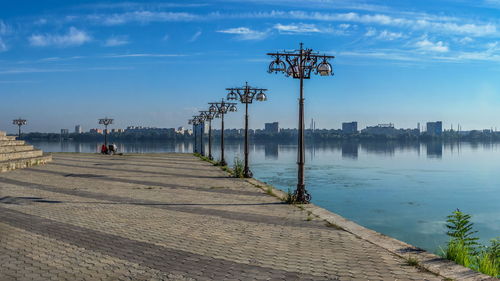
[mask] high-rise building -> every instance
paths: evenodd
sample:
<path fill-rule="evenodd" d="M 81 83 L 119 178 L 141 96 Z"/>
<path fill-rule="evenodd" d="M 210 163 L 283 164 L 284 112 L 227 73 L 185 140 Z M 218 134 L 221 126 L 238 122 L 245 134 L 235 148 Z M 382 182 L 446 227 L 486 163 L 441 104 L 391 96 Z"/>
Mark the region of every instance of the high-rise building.
<path fill-rule="evenodd" d="M 435 122 L 427 122 L 426 127 L 427 134 L 428 134 L 432 136 L 441 136 L 442 134 L 442 121 L 437 121 Z"/>
<path fill-rule="evenodd" d="M 275 122 L 271 123 L 265 123 L 265 126 L 264 131 L 267 133 L 279 133 L 279 124 L 278 122 Z"/>
<path fill-rule="evenodd" d="M 352 122 L 346 122 L 342 123 L 342 132 L 345 134 L 350 134 L 357 133 L 358 131 L 357 127 L 358 123 L 354 121 Z"/>
<path fill-rule="evenodd" d="M 83 133 L 83 130 L 81 125 L 76 125 L 75 128 L 75 133 L 78 134 L 79 134 Z"/>
<path fill-rule="evenodd" d="M 69 130 L 67 129 L 61 129 L 61 136 L 67 136 L 69 134 Z"/>

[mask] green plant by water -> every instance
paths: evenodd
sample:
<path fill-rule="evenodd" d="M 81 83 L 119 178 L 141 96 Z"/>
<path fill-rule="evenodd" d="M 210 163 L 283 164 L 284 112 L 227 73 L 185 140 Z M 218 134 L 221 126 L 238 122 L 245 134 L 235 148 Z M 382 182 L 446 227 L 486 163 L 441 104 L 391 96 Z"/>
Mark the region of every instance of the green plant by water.
<path fill-rule="evenodd" d="M 477 242 L 478 238 L 474 235 L 478 232 L 473 230 L 473 224 L 471 221 L 471 215 L 463 213 L 458 209 L 448 216 L 446 226 L 448 230 L 446 234 L 450 237 L 450 240 L 445 248 L 441 249 L 442 253 L 442 256 L 459 264 L 488 275 L 496 277 L 500 277 L 500 237 L 491 240 L 491 244 L 489 246 L 481 245 Z"/>
<path fill-rule="evenodd" d="M 237 157 L 234 158 L 233 169 L 233 176 L 237 178 L 244 178 L 244 162 L 240 159 Z"/>

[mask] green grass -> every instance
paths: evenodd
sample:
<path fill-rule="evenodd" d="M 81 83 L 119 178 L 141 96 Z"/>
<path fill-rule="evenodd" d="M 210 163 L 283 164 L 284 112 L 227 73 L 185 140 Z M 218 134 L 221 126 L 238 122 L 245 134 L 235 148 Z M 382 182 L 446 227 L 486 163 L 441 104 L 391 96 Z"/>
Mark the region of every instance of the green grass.
<path fill-rule="evenodd" d="M 447 234 L 450 238 L 450 240 L 445 248 L 441 250 L 441 255 L 445 258 L 472 269 L 479 272 L 495 277 L 500 277 L 500 237 L 491 240 L 491 246 L 478 245 L 477 241 L 478 239 L 473 235 L 478 232 L 473 230 L 473 224 L 471 221 L 471 216 L 463 213 L 457 209 L 447 219 L 448 224 L 446 226 L 448 230 Z"/>
<path fill-rule="evenodd" d="M 416 267 L 420 266 L 420 262 L 419 261 L 416 257 L 412 256 L 408 256 L 408 258 L 406 260 L 407 265 L 411 266 L 415 266 Z"/>
<path fill-rule="evenodd" d="M 266 190 L 266 193 L 269 195 L 275 196 L 273 189 L 271 186 L 268 186 Z"/>
<path fill-rule="evenodd" d="M 297 199 L 295 194 L 293 193 L 291 189 L 288 189 L 286 195 L 285 193 L 285 197 L 283 201 L 288 204 L 295 204 L 297 203 Z"/>
<path fill-rule="evenodd" d="M 242 160 L 237 157 L 234 158 L 233 167 L 233 176 L 237 178 L 244 178 L 244 164 Z"/>

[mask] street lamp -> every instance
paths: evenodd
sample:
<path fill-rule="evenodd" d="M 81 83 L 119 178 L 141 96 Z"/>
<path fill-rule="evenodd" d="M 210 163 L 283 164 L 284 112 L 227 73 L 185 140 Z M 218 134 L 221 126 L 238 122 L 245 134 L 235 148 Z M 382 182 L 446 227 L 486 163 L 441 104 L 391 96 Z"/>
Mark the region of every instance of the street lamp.
<path fill-rule="evenodd" d="M 226 95 L 228 100 L 238 100 L 245 105 L 245 143 L 244 152 L 245 156 L 244 165 L 244 177 L 251 178 L 253 175 L 249 168 L 248 161 L 249 152 L 248 131 L 248 117 L 249 119 L 248 110 L 248 105 L 252 103 L 254 99 L 258 101 L 266 101 L 267 99 L 266 95 L 264 92 L 268 89 L 250 87 L 247 81 L 244 87 L 238 88 L 227 88 L 226 90 L 230 92 Z"/>
<path fill-rule="evenodd" d="M 195 118 L 188 120 L 188 124 L 193 125 L 193 129 L 194 143 L 193 153 L 198 153 L 197 148 L 197 135 L 196 133 L 197 119 Z"/>
<path fill-rule="evenodd" d="M 221 102 L 212 102 L 208 104 L 212 105 L 209 108 L 209 112 L 215 114 L 215 118 L 221 118 L 221 158 L 219 162 L 220 167 L 221 166 L 226 166 L 227 164 L 224 158 L 224 115 L 228 113 L 229 112 L 237 112 L 236 103 L 231 103 L 223 100 L 222 98 Z"/>
<path fill-rule="evenodd" d="M 104 125 L 105 127 L 105 133 L 104 131 L 105 139 L 105 145 L 107 148 L 107 140 L 108 128 L 107 130 L 108 125 L 113 124 L 114 119 L 113 119 L 106 117 L 105 118 L 99 119 L 99 124 Z"/>
<path fill-rule="evenodd" d="M 203 116 L 201 114 L 197 116 L 193 116 L 197 121 L 197 125 L 201 125 L 200 135 L 200 154 L 203 156 L 205 156 L 204 149 L 203 137 L 204 129 L 204 124 L 205 120 Z"/>
<path fill-rule="evenodd" d="M 200 111 L 200 116 L 204 116 L 204 119 L 208 121 L 209 125 L 208 137 L 209 145 L 208 150 L 209 148 L 209 154 L 208 156 L 209 160 L 213 160 L 212 151 L 211 146 L 212 148 L 212 135 L 211 137 L 212 130 L 211 121 L 215 118 L 215 114 L 209 111 Z"/>
<path fill-rule="evenodd" d="M 27 124 L 27 120 L 20 118 L 13 120 L 13 124 L 18 126 L 18 139 L 21 139 L 21 126 L 25 125 Z"/>
<path fill-rule="evenodd" d="M 303 79 L 310 79 L 311 71 L 322 76 L 326 76 L 333 75 L 332 65 L 327 61 L 334 58 L 334 56 L 321 55 L 311 49 L 303 49 L 303 43 L 300 43 L 300 50 L 286 51 L 266 54 L 275 59 L 270 63 L 268 73 L 275 73 L 282 72 L 288 77 L 292 77 L 296 79 L 300 79 L 299 119 L 298 142 L 298 155 L 297 159 L 298 169 L 298 181 L 297 188 L 294 194 L 296 201 L 302 203 L 310 203 L 311 196 L 305 188 L 304 177 L 305 150 L 304 139 L 304 110 Z"/>

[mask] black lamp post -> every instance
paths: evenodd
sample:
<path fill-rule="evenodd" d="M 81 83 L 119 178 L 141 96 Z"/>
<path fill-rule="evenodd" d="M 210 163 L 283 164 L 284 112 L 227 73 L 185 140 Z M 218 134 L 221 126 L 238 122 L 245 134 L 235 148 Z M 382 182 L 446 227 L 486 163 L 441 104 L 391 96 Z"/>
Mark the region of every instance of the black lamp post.
<path fill-rule="evenodd" d="M 212 130 L 211 121 L 213 120 L 214 116 L 214 115 L 212 112 L 208 111 L 200 111 L 200 115 L 203 115 L 205 120 L 208 121 L 209 126 L 208 135 L 208 143 L 209 141 L 208 148 L 208 156 L 209 160 L 213 160 L 212 151 L 212 134 L 211 136 Z"/>
<path fill-rule="evenodd" d="M 205 120 L 204 116 L 200 114 L 199 116 L 192 116 L 197 119 L 197 123 L 200 129 L 200 154 L 203 156 L 205 156 L 204 144 L 203 140 L 204 134 L 204 125 Z"/>
<path fill-rule="evenodd" d="M 215 118 L 221 118 L 221 158 L 219 162 L 220 167 L 221 166 L 227 166 L 227 162 L 225 161 L 224 154 L 224 115 L 228 113 L 229 112 L 237 112 L 236 103 L 232 103 L 224 101 L 222 98 L 221 102 L 214 102 L 208 103 L 212 105 L 209 108 L 209 112 L 214 113 L 215 113 Z"/>
<path fill-rule="evenodd" d="M 268 100 L 264 92 L 268 89 L 260 88 L 254 88 L 249 86 L 247 81 L 244 87 L 238 88 L 228 88 L 225 90 L 230 91 L 227 96 L 227 100 L 238 100 L 245 105 L 245 143 L 244 152 L 245 156 L 244 165 L 244 177 L 251 178 L 253 175 L 249 168 L 249 153 L 248 130 L 248 121 L 249 117 L 248 112 L 248 105 L 252 103 L 255 98 L 258 101 L 263 101 Z"/>
<path fill-rule="evenodd" d="M 13 120 L 13 124 L 18 126 L 18 139 L 21 139 L 21 126 L 25 125 L 27 124 L 27 120 L 20 118 Z"/>
<path fill-rule="evenodd" d="M 188 120 L 188 124 L 194 125 L 193 126 L 193 130 L 194 142 L 193 153 L 198 153 L 197 144 L 197 128 L 198 122 L 197 118 L 193 118 L 193 119 Z"/>
<path fill-rule="evenodd" d="M 269 65 L 268 73 L 274 73 L 283 72 L 288 77 L 290 76 L 296 79 L 300 79 L 299 117 L 298 140 L 298 155 L 297 159 L 298 169 L 298 181 L 297 188 L 294 195 L 297 202 L 304 203 L 310 203 L 311 197 L 305 188 L 304 177 L 305 150 L 304 139 L 304 110 L 303 79 L 310 79 L 311 73 L 314 69 L 314 73 L 324 76 L 333 75 L 332 67 L 328 60 L 334 58 L 334 56 L 321 55 L 311 49 L 303 49 L 303 43 L 300 43 L 300 49 L 298 50 L 270 53 L 266 54 L 275 58 Z"/>
<path fill-rule="evenodd" d="M 106 148 L 108 146 L 107 143 L 108 126 L 108 125 L 112 124 L 114 120 L 114 119 L 109 118 L 105 117 L 106 118 L 99 119 L 99 124 L 104 125 L 105 127 L 104 136 L 105 134 L 105 144 Z"/>

